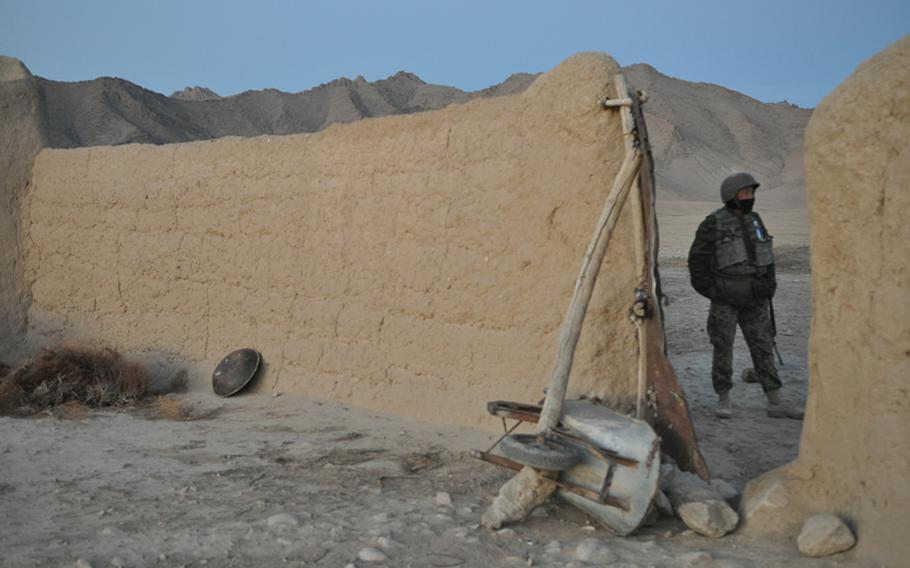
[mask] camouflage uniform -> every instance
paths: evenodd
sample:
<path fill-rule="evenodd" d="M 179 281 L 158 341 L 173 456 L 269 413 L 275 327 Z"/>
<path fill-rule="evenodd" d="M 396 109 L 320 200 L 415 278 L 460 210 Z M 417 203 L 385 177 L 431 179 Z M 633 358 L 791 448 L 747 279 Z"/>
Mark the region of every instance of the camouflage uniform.
<path fill-rule="evenodd" d="M 709 215 L 698 228 L 688 259 L 691 282 L 695 290 L 712 301 L 706 328 L 714 349 L 712 372 L 712 381 L 715 392 L 722 395 L 732 388 L 732 360 L 736 326 L 740 326 L 749 348 L 758 379 L 766 393 L 782 388 L 773 358 L 773 337 L 768 305 L 776 289 L 776 279 L 773 261 L 772 240 L 758 214 L 753 212 L 736 212 L 725 206 Z"/>

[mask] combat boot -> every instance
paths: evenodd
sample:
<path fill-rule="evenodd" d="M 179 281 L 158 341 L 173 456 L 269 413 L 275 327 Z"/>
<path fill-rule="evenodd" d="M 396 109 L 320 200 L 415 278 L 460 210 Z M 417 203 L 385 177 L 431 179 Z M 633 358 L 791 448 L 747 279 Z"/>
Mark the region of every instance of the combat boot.
<path fill-rule="evenodd" d="M 729 390 L 727 392 L 720 394 L 718 404 L 715 413 L 718 418 L 724 419 L 728 419 L 732 417 L 732 404 Z"/>
<path fill-rule="evenodd" d="M 804 416 L 804 409 L 791 406 L 781 401 L 778 390 L 773 390 L 765 393 L 768 400 L 767 412 L 767 416 L 773 418 L 789 418 L 802 420 Z"/>

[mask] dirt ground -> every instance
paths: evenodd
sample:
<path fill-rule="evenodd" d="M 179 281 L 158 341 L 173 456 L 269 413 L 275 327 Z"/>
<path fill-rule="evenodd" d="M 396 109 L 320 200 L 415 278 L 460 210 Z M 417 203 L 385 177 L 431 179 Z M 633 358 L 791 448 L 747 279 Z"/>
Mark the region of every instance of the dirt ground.
<path fill-rule="evenodd" d="M 479 526 L 479 517 L 509 473 L 466 456 L 467 449 L 488 447 L 496 435 L 452 426 L 423 423 L 287 394 L 276 398 L 256 394 L 221 400 L 202 387 L 182 397 L 196 403 L 206 418 L 192 421 L 157 420 L 146 410 L 93 412 L 83 417 L 0 418 L 0 509 L 5 520 L 0 536 L 0 566 L 86 566 L 417 566 L 582 566 L 592 537 L 606 547 L 591 563 L 613 566 L 840 566 L 846 561 L 836 559 L 810 560 L 800 557 L 793 542 L 772 547 L 735 536 L 714 540 L 695 535 L 676 519 L 663 519 L 628 538 L 615 537 L 566 504 L 553 500 L 526 522 L 494 533 Z M 713 417 L 714 395 L 710 385 L 710 346 L 703 331 L 708 304 L 689 288 L 682 260 L 667 259 L 662 269 L 671 359 L 686 390 L 702 447 L 713 473 L 741 489 L 746 480 L 797 456 L 801 422 L 766 418 L 759 386 L 736 384 L 734 419 L 722 421 Z M 809 330 L 809 279 L 806 249 L 795 249 L 781 252 L 777 314 L 786 398 L 801 404 L 805 401 L 807 341 Z M 736 372 L 748 365 L 747 352 L 740 336 L 736 349 Z"/>

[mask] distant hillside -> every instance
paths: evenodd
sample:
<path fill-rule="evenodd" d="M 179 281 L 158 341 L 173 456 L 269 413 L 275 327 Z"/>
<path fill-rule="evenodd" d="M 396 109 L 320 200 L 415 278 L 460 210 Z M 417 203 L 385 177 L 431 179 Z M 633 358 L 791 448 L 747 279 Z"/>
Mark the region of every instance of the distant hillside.
<path fill-rule="evenodd" d="M 378 81 L 341 78 L 297 94 L 268 89 L 224 97 L 205 87 L 193 86 L 166 96 L 121 79 L 108 77 L 72 83 L 32 77 L 38 99 L 34 106 L 44 110 L 45 144 L 57 148 L 134 143 L 162 144 L 223 137 L 316 132 L 330 125 L 372 117 L 427 111 L 481 97 L 512 94 L 523 91 L 537 76 L 523 73 L 482 91 L 468 92 L 452 87 L 428 84 L 412 73 L 402 72 Z M 656 160 L 658 189 L 664 201 L 716 201 L 719 181 L 732 171 L 751 170 L 763 184 L 765 202 L 784 207 L 805 208 L 802 154 L 803 131 L 812 112 L 785 103 L 767 104 L 717 85 L 690 82 L 663 75 L 647 64 L 635 64 L 624 69 L 631 87 L 647 91 L 646 115 Z M 18 60 L 0 57 L 0 76 L 19 77 L 29 73 Z"/>
<path fill-rule="evenodd" d="M 663 75 L 649 65 L 638 64 L 623 69 L 630 84 L 647 92 L 650 98 L 645 106 L 647 123 L 655 158 L 658 186 L 664 198 L 692 201 L 719 201 L 719 182 L 733 171 L 750 171 L 763 185 L 762 200 L 780 206 L 805 207 L 803 160 L 803 135 L 812 112 L 786 103 L 767 104 L 718 85 L 685 81 Z"/>

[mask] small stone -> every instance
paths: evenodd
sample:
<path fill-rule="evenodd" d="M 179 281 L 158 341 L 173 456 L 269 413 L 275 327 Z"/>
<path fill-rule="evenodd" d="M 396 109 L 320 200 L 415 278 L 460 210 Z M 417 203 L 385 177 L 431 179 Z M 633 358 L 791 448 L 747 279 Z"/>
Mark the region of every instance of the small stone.
<path fill-rule="evenodd" d="M 674 507 L 678 507 L 684 503 L 689 502 L 706 502 L 710 500 L 716 500 L 723 501 L 724 499 L 717 490 L 708 483 L 690 472 L 676 471 L 666 486 L 661 488 L 666 494 Z"/>
<path fill-rule="evenodd" d="M 514 537 L 516 533 L 513 529 L 508 528 L 504 528 L 496 531 L 496 535 L 500 537 L 506 538 L 510 538 Z"/>
<path fill-rule="evenodd" d="M 666 492 L 673 482 L 675 475 L 679 470 L 674 464 L 664 463 L 660 465 L 659 482 L 659 487 L 661 490 Z"/>
<path fill-rule="evenodd" d="M 93 568 L 92 564 L 87 560 L 83 558 L 80 558 L 76 560 L 75 565 L 76 568 Z"/>
<path fill-rule="evenodd" d="M 375 543 L 380 547 L 384 549 L 388 549 L 398 545 L 399 544 L 388 537 L 382 536 L 375 539 Z"/>
<path fill-rule="evenodd" d="M 368 547 L 361 550 L 358 554 L 358 558 L 363 561 L 373 563 L 384 562 L 387 558 L 386 554 L 376 548 Z"/>
<path fill-rule="evenodd" d="M 660 515 L 656 507 L 650 507 L 647 511 L 644 517 L 641 522 L 641 527 L 652 527 L 659 521 Z"/>
<path fill-rule="evenodd" d="M 548 518 L 549 514 L 548 510 L 544 507 L 536 507 L 529 516 L 532 518 Z"/>
<path fill-rule="evenodd" d="M 503 485 L 493 502 L 482 515 L 481 519 L 484 526 L 491 529 L 498 529 L 505 523 L 523 520 L 532 512 L 534 508 L 546 501 L 556 491 L 556 485 L 550 480 L 543 477 L 535 470 L 529 467 L 524 467 L 521 471 Z"/>
<path fill-rule="evenodd" d="M 805 555 L 812 557 L 822 557 L 845 551 L 854 546 L 856 540 L 850 528 L 838 517 L 832 514 L 816 514 L 807 519 L 797 539 L 798 550 Z"/>
<path fill-rule="evenodd" d="M 390 518 L 388 513 L 384 512 L 373 515 L 369 520 L 374 523 L 379 524 L 387 523 Z"/>
<path fill-rule="evenodd" d="M 268 526 L 274 528 L 284 528 L 298 526 L 300 523 L 296 516 L 286 513 L 281 513 L 270 516 L 267 521 Z"/>
<path fill-rule="evenodd" d="M 452 506 L 452 500 L 450 494 L 446 492 L 437 492 L 435 497 L 435 501 L 437 505 L 444 506 Z"/>
<path fill-rule="evenodd" d="M 722 537 L 735 529 L 739 521 L 739 516 L 725 501 L 709 500 L 702 502 L 695 502 L 685 503 L 677 507 L 677 514 L 689 528 L 700 534 L 714 538 Z"/>
<path fill-rule="evenodd" d="M 715 478 L 710 481 L 710 486 L 717 491 L 718 494 L 725 500 L 729 502 L 733 501 L 739 497 L 740 493 L 735 487 L 723 479 Z"/>
<path fill-rule="evenodd" d="M 653 501 L 656 508 L 660 515 L 664 517 L 673 517 L 674 513 L 672 505 L 669 499 L 664 492 L 658 489 L 655 494 Z"/>
<path fill-rule="evenodd" d="M 708 553 L 701 551 L 696 551 L 680 555 L 677 559 L 680 566 L 687 568 L 709 568 L 713 563 L 713 557 Z"/>
<path fill-rule="evenodd" d="M 562 545 L 557 541 L 553 540 L 548 543 L 544 548 L 545 554 L 550 555 L 559 555 L 562 551 Z"/>
<path fill-rule="evenodd" d="M 451 537 L 459 539 L 465 539 L 469 532 L 467 528 L 462 527 L 458 527 L 450 531 Z"/>
<path fill-rule="evenodd" d="M 113 557 L 110 562 L 112 567 L 117 568 L 123 568 L 127 565 L 126 564 L 123 559 L 122 559 L 118 557 Z"/>
<path fill-rule="evenodd" d="M 586 563 L 608 564 L 616 560 L 616 555 L 605 546 L 600 539 L 594 538 L 587 538 L 580 542 L 576 548 L 575 557 L 580 561 Z"/>

